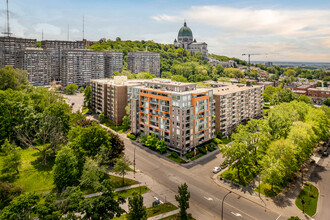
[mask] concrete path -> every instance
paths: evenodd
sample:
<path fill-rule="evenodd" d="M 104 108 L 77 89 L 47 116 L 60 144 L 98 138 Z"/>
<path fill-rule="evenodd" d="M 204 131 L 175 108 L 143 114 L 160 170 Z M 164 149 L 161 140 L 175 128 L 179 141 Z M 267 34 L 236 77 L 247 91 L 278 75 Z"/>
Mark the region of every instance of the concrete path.
<path fill-rule="evenodd" d="M 144 186 L 140 184 L 134 184 L 136 185 L 132 185 L 119 188 L 115 189 L 114 192 L 116 192 L 130 189 L 135 188 L 140 186 Z M 98 196 L 102 195 L 103 192 L 99 192 L 95 193 L 84 195 L 85 198 L 89 198 Z"/>

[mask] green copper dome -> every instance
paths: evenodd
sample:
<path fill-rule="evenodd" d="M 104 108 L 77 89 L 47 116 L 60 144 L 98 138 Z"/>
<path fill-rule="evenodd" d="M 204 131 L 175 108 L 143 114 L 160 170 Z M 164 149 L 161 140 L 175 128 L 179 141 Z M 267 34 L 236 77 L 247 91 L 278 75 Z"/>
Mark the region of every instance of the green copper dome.
<path fill-rule="evenodd" d="M 193 37 L 191 29 L 188 27 L 187 28 L 186 22 L 184 22 L 184 26 L 179 30 L 178 37 Z"/>

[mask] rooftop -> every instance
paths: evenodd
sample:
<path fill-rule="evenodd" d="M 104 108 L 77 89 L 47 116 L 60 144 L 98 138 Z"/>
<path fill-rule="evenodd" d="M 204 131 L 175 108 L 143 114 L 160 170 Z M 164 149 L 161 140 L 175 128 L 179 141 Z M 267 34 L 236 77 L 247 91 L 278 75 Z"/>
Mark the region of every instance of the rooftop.
<path fill-rule="evenodd" d="M 245 86 L 247 85 L 232 85 L 228 86 L 216 88 L 213 89 L 213 94 L 216 95 L 224 95 L 233 93 L 238 92 L 250 90 L 258 88 L 263 88 L 263 86 L 261 85 Z"/>
<path fill-rule="evenodd" d="M 330 87 L 317 87 L 315 88 L 310 88 L 307 90 L 312 91 L 323 91 L 330 92 Z"/>

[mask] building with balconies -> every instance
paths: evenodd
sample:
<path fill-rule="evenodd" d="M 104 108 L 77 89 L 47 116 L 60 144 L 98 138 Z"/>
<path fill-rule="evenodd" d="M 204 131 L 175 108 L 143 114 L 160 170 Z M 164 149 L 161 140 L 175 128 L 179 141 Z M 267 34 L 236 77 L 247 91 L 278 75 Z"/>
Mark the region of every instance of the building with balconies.
<path fill-rule="evenodd" d="M 134 74 L 142 72 L 148 72 L 155 75 L 156 77 L 160 77 L 160 54 L 158 53 L 154 53 L 146 51 L 141 51 L 143 52 L 129 52 L 127 55 L 127 69 L 134 73 Z"/>
<path fill-rule="evenodd" d="M 129 88 L 136 86 L 141 85 L 147 80 L 128 80 L 126 76 L 115 76 L 114 79 L 97 79 L 91 80 L 90 84 L 92 89 L 92 93 L 91 106 L 93 110 L 97 113 L 104 113 L 106 117 L 112 121 L 116 125 L 120 125 L 124 116 L 126 115 L 125 107 L 129 104 L 130 93 Z"/>
<path fill-rule="evenodd" d="M 49 85 L 50 81 L 51 65 L 51 54 L 49 50 L 45 50 L 40 48 L 26 48 L 17 52 L 16 61 L 16 67 L 22 70 L 26 70 L 27 72 L 27 77 L 30 83 L 35 86 L 44 86 Z"/>
<path fill-rule="evenodd" d="M 262 97 L 263 86 L 261 85 L 245 86 L 247 85 L 241 84 L 231 85 L 227 83 L 217 83 L 218 87 L 214 86 L 217 84 L 212 84 L 213 89 L 213 93 L 214 99 L 216 103 L 215 109 L 216 123 L 216 131 L 221 133 L 223 136 L 227 136 L 231 134 L 236 127 L 241 123 L 252 118 L 258 118 L 262 116 L 263 104 L 263 95 Z"/>
<path fill-rule="evenodd" d="M 145 82 L 143 86 L 132 87 L 130 103 L 131 107 L 131 132 L 137 135 L 154 133 L 157 138 L 165 141 L 168 148 L 180 153 L 181 155 L 193 150 L 198 146 L 210 140 L 214 137 L 215 129 L 215 120 L 214 115 L 215 109 L 215 102 L 213 99 L 213 93 L 212 89 L 196 89 L 196 84 L 192 83 L 188 83 L 172 82 L 171 80 L 159 79 L 155 79 Z"/>

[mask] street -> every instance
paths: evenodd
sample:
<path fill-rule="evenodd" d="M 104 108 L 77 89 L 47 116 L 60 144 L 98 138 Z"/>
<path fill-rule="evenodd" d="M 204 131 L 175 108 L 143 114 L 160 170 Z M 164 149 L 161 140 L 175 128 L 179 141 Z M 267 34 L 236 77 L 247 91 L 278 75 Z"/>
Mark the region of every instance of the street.
<path fill-rule="evenodd" d="M 149 153 L 137 146 L 132 144 L 130 140 L 123 138 L 125 145 L 125 153 L 133 162 L 134 156 L 134 149 L 136 146 L 136 169 L 140 170 L 151 177 L 161 185 L 172 192 L 168 197 L 174 196 L 177 192 L 178 186 L 179 185 L 185 182 L 188 184 L 188 189 L 191 193 L 189 213 L 190 211 L 195 219 L 220 219 L 221 215 L 221 204 L 223 196 L 229 191 L 216 185 L 212 179 L 212 168 L 221 162 L 221 156 L 219 153 L 216 158 L 206 163 L 197 165 L 192 168 L 188 169 L 176 164 L 163 159 L 157 155 Z M 224 219 L 275 219 L 273 220 L 287 219 L 289 216 L 281 216 L 281 213 L 276 213 L 250 201 L 244 198 L 231 193 L 226 198 L 224 205 Z"/>

